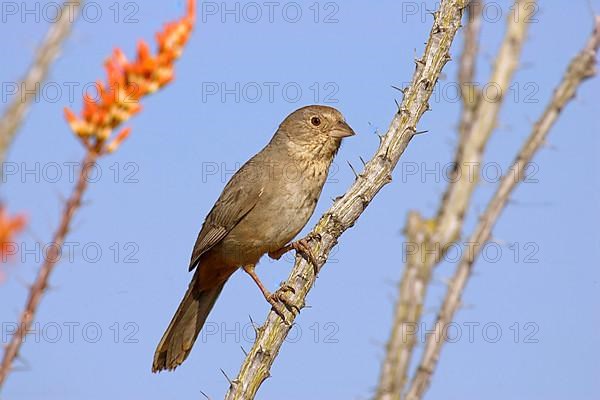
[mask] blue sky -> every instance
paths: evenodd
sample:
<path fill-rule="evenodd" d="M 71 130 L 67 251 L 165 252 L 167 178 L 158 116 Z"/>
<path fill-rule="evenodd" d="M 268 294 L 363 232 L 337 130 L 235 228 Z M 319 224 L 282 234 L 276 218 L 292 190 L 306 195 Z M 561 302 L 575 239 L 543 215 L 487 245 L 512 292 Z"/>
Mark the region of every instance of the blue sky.
<path fill-rule="evenodd" d="M 379 144 L 375 131 L 385 131 L 393 115 L 398 92 L 390 87 L 411 80 L 414 55 L 420 55 L 432 21 L 426 10 L 435 8 L 435 2 L 282 2 L 272 7 L 206 1 L 195 31 L 176 69 L 176 81 L 144 102 L 144 111 L 129 123 L 134 133 L 117 153 L 100 161 L 98 181 L 91 186 L 69 237 L 73 250 L 59 265 L 36 319 L 37 334 L 29 335 L 20 363 L 5 385 L 3 396 L 12 399 L 156 399 L 180 397 L 200 398 L 200 391 L 219 399 L 229 386 L 220 369 L 233 378 L 253 338 L 249 317 L 261 323 L 269 308 L 246 274 L 237 273 L 227 285 L 189 359 L 175 373 L 150 374 L 153 351 L 190 280 L 186 265 L 200 225 L 231 173 L 268 141 L 281 120 L 295 108 L 316 102 L 338 107 L 358 134 L 343 145 L 315 213 L 304 232 L 308 232 L 320 214 L 353 182 L 347 160 L 359 169 L 359 157 L 368 158 Z M 552 131 L 547 146 L 535 159 L 535 179 L 520 186 L 493 233 L 498 243 L 478 263 L 454 327 L 461 336 L 445 347 L 428 399 L 593 399 L 600 389 L 599 342 L 599 235 L 595 226 L 600 216 L 597 103 L 600 80 L 586 82 Z M 443 171 L 453 156 L 459 107 L 454 95 L 457 63 L 449 63 L 420 128 L 430 132 L 414 138 L 394 174 L 394 182 L 383 189 L 352 230 L 345 233 L 308 299 L 308 305 L 257 397 L 263 399 L 368 399 L 376 385 L 402 269 L 403 226 L 409 209 L 433 215 L 445 186 Z M 183 14 L 183 1 L 162 2 L 89 2 L 86 16 L 78 22 L 37 101 L 12 148 L 8 163 L 15 171 L 0 187 L 1 197 L 12 212 L 27 212 L 30 227 L 19 239 L 23 255 L 2 268 L 8 275 L 0 290 L 3 339 L 24 303 L 27 283 L 35 277 L 40 252 L 57 224 L 62 200 L 71 190 L 70 164 L 81 160 L 82 150 L 63 120 L 63 106 L 80 110 L 82 88 L 103 76 L 102 63 L 115 45 L 132 55 L 138 38 L 150 40 L 163 23 Z M 495 172 L 506 169 L 572 57 L 585 43 L 593 23 L 588 1 L 546 1 L 537 10 L 522 61 L 486 155 L 486 170 L 465 227 L 468 234 L 494 189 Z M 22 76 L 47 28 L 51 10 L 36 2 L 25 2 L 34 12 L 28 15 L 17 2 L 17 14 L 2 13 L 1 107 L 7 106 L 6 88 Z M 477 81 L 483 86 L 504 30 L 508 1 L 488 4 Z M 447 262 L 437 268 L 421 333 L 429 329 L 454 264 Z M 288 275 L 291 257 L 275 262 L 263 259 L 257 271 L 272 289 Z M 459 37 L 450 53 L 456 61 L 461 49 Z"/>

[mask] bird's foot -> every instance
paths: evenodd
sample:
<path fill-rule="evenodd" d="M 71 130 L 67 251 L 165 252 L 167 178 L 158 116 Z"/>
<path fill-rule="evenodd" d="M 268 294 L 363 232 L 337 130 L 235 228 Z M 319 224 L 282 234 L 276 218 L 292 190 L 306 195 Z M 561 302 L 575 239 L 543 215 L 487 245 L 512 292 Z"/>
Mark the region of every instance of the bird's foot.
<path fill-rule="evenodd" d="M 253 265 L 243 266 L 244 271 L 252 278 L 259 288 L 266 300 L 272 307 L 272 308 L 283 320 L 286 324 L 288 323 L 285 314 L 285 308 L 290 312 L 294 312 L 294 310 L 300 311 L 300 308 L 293 304 L 290 300 L 288 296 L 286 296 L 287 292 L 295 293 L 295 289 L 288 285 L 284 285 L 275 292 L 273 293 L 269 292 L 257 275 L 255 271 L 255 266 Z"/>
<path fill-rule="evenodd" d="M 309 242 L 314 239 L 311 237 L 307 237 L 292 243 L 291 245 L 293 249 L 314 266 L 316 271 L 318 267 L 318 261 L 317 259 L 311 250 L 309 246 Z"/>
<path fill-rule="evenodd" d="M 292 302 L 289 296 L 290 291 L 293 295 L 295 293 L 295 289 L 288 285 L 283 285 L 276 291 L 272 293 L 265 297 L 271 305 L 273 310 L 283 319 L 285 323 L 288 323 L 282 306 L 290 312 L 294 314 L 298 314 L 300 312 L 300 308 Z"/>
<path fill-rule="evenodd" d="M 276 260 L 280 259 L 283 255 L 292 250 L 294 250 L 299 254 L 306 260 L 312 264 L 314 268 L 316 276 L 318 269 L 318 261 L 311 250 L 309 246 L 309 242 L 313 240 L 320 240 L 320 235 L 311 233 L 309 235 L 282 248 L 273 252 L 268 253 L 269 257 Z"/>

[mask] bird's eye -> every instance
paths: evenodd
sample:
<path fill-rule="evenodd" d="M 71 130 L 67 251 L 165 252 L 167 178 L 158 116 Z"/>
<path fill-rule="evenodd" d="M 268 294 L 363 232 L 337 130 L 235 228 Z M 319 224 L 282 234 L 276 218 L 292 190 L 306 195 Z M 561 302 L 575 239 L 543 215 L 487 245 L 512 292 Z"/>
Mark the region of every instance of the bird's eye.
<path fill-rule="evenodd" d="M 320 118 L 315 116 L 311 118 L 311 124 L 314 126 L 320 126 L 321 124 L 321 120 Z"/>

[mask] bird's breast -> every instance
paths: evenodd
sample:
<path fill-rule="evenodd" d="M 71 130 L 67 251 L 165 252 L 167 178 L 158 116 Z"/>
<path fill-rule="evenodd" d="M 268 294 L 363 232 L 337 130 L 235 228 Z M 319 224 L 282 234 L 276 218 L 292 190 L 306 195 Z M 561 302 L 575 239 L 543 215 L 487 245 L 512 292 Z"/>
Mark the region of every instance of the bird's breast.
<path fill-rule="evenodd" d="M 233 237 L 252 237 L 247 246 L 258 249 L 264 253 L 276 250 L 286 245 L 300 232 L 307 223 L 314 211 L 319 197 L 326 180 L 329 166 L 321 163 L 288 162 L 283 163 L 272 170 L 272 174 L 266 182 L 263 181 L 264 189 L 262 196 L 256 205 L 231 233 Z"/>

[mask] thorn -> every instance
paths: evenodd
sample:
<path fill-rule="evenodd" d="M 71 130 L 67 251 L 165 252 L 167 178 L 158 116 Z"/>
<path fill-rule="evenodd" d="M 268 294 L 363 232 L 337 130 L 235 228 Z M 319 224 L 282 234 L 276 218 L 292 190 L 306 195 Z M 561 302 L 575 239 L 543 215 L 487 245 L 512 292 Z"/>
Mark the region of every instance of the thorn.
<path fill-rule="evenodd" d="M 418 131 L 414 132 L 414 135 L 419 135 L 424 134 L 429 132 L 428 130 L 424 130 L 422 131 Z"/>
<path fill-rule="evenodd" d="M 21 363 L 21 366 L 17 367 L 12 367 L 11 370 L 14 371 L 30 371 L 31 369 L 30 363 L 19 353 L 18 352 L 14 359 Z"/>
<path fill-rule="evenodd" d="M 247 351 L 243 348 L 244 347 L 240 345 L 240 347 L 245 356 L 247 357 L 248 355 Z"/>
<path fill-rule="evenodd" d="M 258 337 L 259 333 L 259 330 L 256 323 L 255 323 L 250 315 L 249 314 L 249 319 L 252 326 L 254 330 L 257 337 Z"/>
<path fill-rule="evenodd" d="M 358 179 L 359 177 L 357 173 L 352 165 L 348 160 L 347 162 L 355 176 L 355 179 Z"/>
<path fill-rule="evenodd" d="M 424 10 L 426 11 L 426 14 L 429 14 L 435 16 L 435 12 L 429 9 Z"/>
<path fill-rule="evenodd" d="M 209 396 L 201 390 L 200 389 L 200 393 L 208 400 L 211 400 Z"/>
<path fill-rule="evenodd" d="M 397 113 L 401 113 L 402 110 L 400 105 L 396 99 L 394 99 L 394 101 L 396 105 L 398 110 Z"/>
<path fill-rule="evenodd" d="M 365 166 L 366 168 L 366 163 L 362 157 L 360 155 L 359 158 L 361 161 L 364 167 Z"/>
<path fill-rule="evenodd" d="M 232 385 L 233 387 L 233 383 L 232 381 L 227 375 L 224 370 L 220 368 L 221 373 L 223 374 L 228 381 L 231 387 Z"/>
<path fill-rule="evenodd" d="M 404 95 L 405 94 L 407 89 L 405 88 L 400 88 L 396 86 L 392 85 L 391 86 L 391 87 L 399 91 Z"/>
<path fill-rule="evenodd" d="M 436 21 L 438 17 L 439 13 L 438 11 L 434 11 L 426 10 L 426 12 L 434 17 L 434 21 Z"/>

